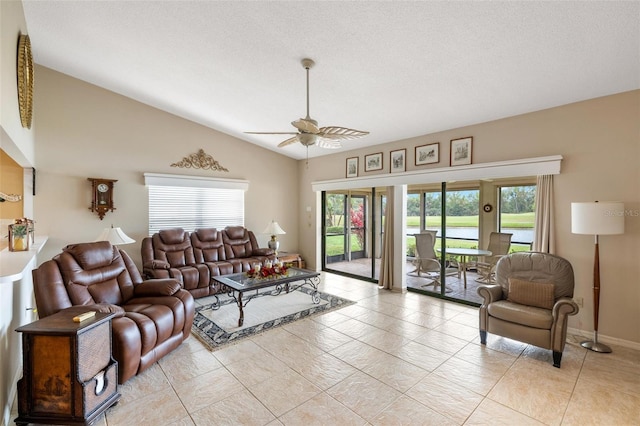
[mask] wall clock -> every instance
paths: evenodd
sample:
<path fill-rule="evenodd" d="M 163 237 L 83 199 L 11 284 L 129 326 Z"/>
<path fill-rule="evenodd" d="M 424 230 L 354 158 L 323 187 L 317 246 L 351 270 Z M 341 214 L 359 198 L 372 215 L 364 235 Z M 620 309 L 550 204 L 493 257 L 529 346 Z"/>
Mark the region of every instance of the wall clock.
<path fill-rule="evenodd" d="M 493 210 L 493 206 L 492 205 L 488 203 L 483 206 L 483 210 L 488 213 L 492 211 Z"/>
<path fill-rule="evenodd" d="M 17 66 L 17 76 L 18 98 L 20 117 L 22 126 L 26 128 L 30 129 L 32 121 L 33 103 L 33 87 L 34 83 L 33 68 L 33 61 L 29 36 L 24 34 L 20 34 L 18 43 Z"/>
<path fill-rule="evenodd" d="M 92 182 L 92 200 L 90 210 L 97 213 L 102 221 L 107 211 L 114 211 L 115 209 L 113 201 L 114 183 L 118 181 L 116 180 L 97 178 L 88 178 L 88 180 Z"/>

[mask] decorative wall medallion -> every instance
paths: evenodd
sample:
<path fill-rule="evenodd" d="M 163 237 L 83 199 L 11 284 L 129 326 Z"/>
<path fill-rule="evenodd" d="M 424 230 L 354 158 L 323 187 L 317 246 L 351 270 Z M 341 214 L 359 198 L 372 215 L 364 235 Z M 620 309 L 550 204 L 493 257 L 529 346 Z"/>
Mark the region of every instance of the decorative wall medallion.
<path fill-rule="evenodd" d="M 202 169 L 211 169 L 209 170 L 228 172 L 228 169 L 225 168 L 217 161 L 210 155 L 205 153 L 203 149 L 200 149 L 197 153 L 191 154 L 187 157 L 185 157 L 179 162 L 171 164 L 171 167 L 189 168 Z"/>
<path fill-rule="evenodd" d="M 17 76 L 18 98 L 20 116 L 22 126 L 30 129 L 32 120 L 33 100 L 33 86 L 34 82 L 33 69 L 33 61 L 29 36 L 24 34 L 19 35 L 17 62 Z"/>

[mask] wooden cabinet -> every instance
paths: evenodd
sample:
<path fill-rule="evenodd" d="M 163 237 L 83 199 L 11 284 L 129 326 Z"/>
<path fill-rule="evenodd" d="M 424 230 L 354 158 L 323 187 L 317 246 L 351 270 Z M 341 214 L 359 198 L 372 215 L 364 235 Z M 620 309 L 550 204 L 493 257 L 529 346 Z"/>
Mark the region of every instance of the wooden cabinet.
<path fill-rule="evenodd" d="M 63 424 L 91 424 L 108 408 L 118 402 L 120 398 L 117 381 L 117 362 L 112 358 L 111 345 L 111 318 L 115 315 L 108 313 L 98 313 L 92 318 L 78 323 L 73 321 L 74 314 L 63 311 L 22 327 L 15 330 L 22 333 L 23 359 L 23 376 L 18 382 L 18 416 L 15 421 L 18 425 L 32 423 Z"/>

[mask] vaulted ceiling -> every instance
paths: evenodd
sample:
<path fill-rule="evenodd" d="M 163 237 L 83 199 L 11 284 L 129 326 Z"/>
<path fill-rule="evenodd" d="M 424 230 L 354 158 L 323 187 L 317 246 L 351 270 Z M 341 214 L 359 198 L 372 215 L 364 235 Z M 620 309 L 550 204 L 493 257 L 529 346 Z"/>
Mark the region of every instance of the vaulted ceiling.
<path fill-rule="evenodd" d="M 69 75 L 247 141 L 297 159 L 306 157 L 307 149 L 298 143 L 276 148 L 288 135 L 247 135 L 245 131 L 296 131 L 290 123 L 306 115 L 305 71 L 299 62 L 307 56 L 317 63 L 310 71 L 310 115 L 322 126 L 337 125 L 371 132 L 366 138 L 343 142 L 342 151 L 380 144 L 640 88 L 640 2 L 541 2 L 443 2 L 205 1 L 58 1 L 22 0 L 35 62 Z M 312 146 L 307 152 L 310 157 L 336 152 Z"/>

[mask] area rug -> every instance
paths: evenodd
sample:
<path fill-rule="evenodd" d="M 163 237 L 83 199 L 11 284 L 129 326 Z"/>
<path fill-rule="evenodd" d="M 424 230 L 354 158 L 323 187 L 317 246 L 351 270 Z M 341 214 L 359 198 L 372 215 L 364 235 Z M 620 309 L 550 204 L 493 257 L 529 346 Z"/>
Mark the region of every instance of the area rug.
<path fill-rule="evenodd" d="M 239 309 L 234 299 L 226 295 L 219 295 L 220 299 L 219 306 L 215 302 L 215 298 L 198 299 L 191 333 L 212 350 L 216 350 L 224 346 L 244 339 L 273 328 L 315 315 L 348 306 L 354 302 L 328 293 L 318 292 L 320 303 L 315 305 L 311 299 L 312 289 L 301 287 L 294 291 L 275 295 L 275 290 L 261 292 L 257 295 L 250 293 L 243 295 L 243 303 L 250 295 L 254 296 L 244 308 L 244 325 L 238 328 Z"/>

